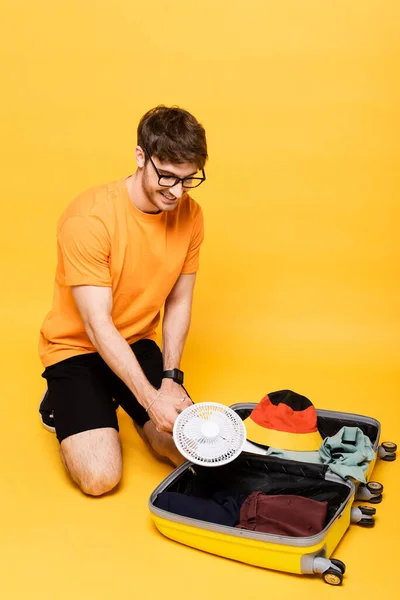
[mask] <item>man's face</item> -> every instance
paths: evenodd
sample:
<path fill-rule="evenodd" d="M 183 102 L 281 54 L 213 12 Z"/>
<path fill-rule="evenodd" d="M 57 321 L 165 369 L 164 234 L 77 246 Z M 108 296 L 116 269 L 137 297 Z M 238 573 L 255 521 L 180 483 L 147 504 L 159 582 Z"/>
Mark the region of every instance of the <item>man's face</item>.
<path fill-rule="evenodd" d="M 147 160 L 142 172 L 142 189 L 146 198 L 157 210 L 166 211 L 171 211 L 175 209 L 180 199 L 188 190 L 182 187 L 182 181 L 171 187 L 165 187 L 158 184 L 158 176 L 150 160 Z M 159 174 L 168 177 L 178 177 L 182 178 L 197 174 L 198 170 L 196 165 L 191 163 L 176 164 L 163 162 L 159 161 L 155 156 L 151 158 Z"/>

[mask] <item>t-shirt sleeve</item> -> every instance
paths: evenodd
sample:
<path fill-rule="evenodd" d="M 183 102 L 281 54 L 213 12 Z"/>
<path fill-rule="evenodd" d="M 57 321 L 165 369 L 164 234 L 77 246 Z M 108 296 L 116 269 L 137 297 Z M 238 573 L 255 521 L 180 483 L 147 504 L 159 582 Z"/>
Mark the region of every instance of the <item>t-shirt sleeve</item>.
<path fill-rule="evenodd" d="M 194 223 L 189 247 L 181 273 L 186 274 L 197 273 L 199 266 L 199 262 L 200 248 L 204 238 L 204 220 L 201 208 L 199 207 Z"/>
<path fill-rule="evenodd" d="M 109 263 L 110 251 L 110 241 L 107 229 L 101 220 L 96 217 L 77 216 L 68 218 L 61 226 L 58 233 L 58 243 L 62 258 L 65 276 L 65 284 L 71 286 L 82 285 L 105 286 L 111 286 L 112 282 Z"/>

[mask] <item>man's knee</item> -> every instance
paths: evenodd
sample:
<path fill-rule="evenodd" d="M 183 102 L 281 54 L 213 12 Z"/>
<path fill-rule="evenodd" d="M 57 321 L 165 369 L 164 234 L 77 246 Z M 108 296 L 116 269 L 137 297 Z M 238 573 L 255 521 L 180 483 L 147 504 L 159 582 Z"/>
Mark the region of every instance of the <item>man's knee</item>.
<path fill-rule="evenodd" d="M 93 496 L 100 496 L 109 492 L 117 486 L 121 478 L 121 473 L 117 471 L 113 473 L 87 473 L 82 476 L 77 476 L 79 486 L 85 494 Z"/>
<path fill-rule="evenodd" d="M 100 496 L 110 491 L 118 485 L 122 474 L 122 456 L 119 436 L 116 430 L 110 428 L 86 431 L 76 434 L 65 439 L 61 442 L 61 456 L 65 466 L 72 478 L 79 486 L 84 493 L 94 496 Z"/>

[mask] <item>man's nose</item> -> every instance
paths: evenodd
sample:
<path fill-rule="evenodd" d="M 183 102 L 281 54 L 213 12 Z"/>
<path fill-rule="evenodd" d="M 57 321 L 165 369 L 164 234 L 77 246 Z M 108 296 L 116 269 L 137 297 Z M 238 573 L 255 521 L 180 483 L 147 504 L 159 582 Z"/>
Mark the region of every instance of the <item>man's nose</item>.
<path fill-rule="evenodd" d="M 176 198 L 180 198 L 182 196 L 183 192 L 183 187 L 182 182 L 178 182 L 177 184 L 170 188 L 169 189 L 170 193 L 176 197 Z"/>

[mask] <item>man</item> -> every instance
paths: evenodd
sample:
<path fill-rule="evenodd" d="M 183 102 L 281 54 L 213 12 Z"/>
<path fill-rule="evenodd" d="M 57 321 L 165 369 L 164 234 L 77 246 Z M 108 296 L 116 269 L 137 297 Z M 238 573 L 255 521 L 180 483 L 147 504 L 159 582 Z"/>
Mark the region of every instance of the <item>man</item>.
<path fill-rule="evenodd" d="M 44 426 L 57 433 L 62 460 L 71 477 L 86 494 L 102 495 L 118 485 L 122 472 L 122 458 L 116 410 L 119 404 L 132 418 L 140 434 L 155 452 L 177 465 L 184 460 L 175 446 L 171 433 L 176 417 L 192 403 L 184 388 L 180 362 L 190 323 L 192 300 L 203 234 L 203 220 L 201 208 L 186 192 L 205 181 L 204 165 L 208 157 L 205 130 L 189 112 L 175 107 L 158 106 L 144 115 L 139 123 L 136 153 L 137 171 L 125 179 L 91 189 L 78 197 L 64 211 L 57 228 L 57 263 L 52 310 L 46 317 L 40 330 L 39 353 L 45 370 L 42 375 L 47 380 L 47 389 L 39 409 Z M 160 312 L 164 305 L 162 353 L 155 341 Z"/>

